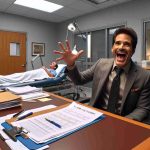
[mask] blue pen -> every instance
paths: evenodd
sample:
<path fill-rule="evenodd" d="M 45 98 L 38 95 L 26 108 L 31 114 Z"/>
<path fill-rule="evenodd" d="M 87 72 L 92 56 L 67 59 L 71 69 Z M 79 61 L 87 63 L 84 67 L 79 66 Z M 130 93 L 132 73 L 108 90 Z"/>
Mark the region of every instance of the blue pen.
<path fill-rule="evenodd" d="M 60 127 L 62 126 L 57 123 L 53 121 L 46 118 L 45 119 L 45 120 L 59 128 L 62 128 Z"/>
<path fill-rule="evenodd" d="M 29 113 L 24 115 L 20 117 L 18 117 L 17 121 L 20 120 L 21 120 L 33 114 L 33 112 L 29 112 Z"/>

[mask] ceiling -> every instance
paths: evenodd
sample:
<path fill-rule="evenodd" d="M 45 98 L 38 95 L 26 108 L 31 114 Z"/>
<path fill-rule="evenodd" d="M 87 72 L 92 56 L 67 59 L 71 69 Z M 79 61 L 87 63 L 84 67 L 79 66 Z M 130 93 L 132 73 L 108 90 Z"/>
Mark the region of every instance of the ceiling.
<path fill-rule="evenodd" d="M 25 7 L 17 5 L 14 5 L 15 0 L 0 0 L 0 12 L 12 14 L 14 14 L 27 17 L 32 18 L 38 19 L 50 22 L 62 22 L 72 18 L 78 17 L 95 11 L 109 7 L 123 3 L 130 1 L 132 0 L 107 0 L 106 2 L 102 2 L 96 5 L 97 1 L 105 1 L 103 0 L 46 0 L 48 1 L 56 3 L 64 6 L 63 8 L 56 11 L 52 13 L 48 13 Z"/>

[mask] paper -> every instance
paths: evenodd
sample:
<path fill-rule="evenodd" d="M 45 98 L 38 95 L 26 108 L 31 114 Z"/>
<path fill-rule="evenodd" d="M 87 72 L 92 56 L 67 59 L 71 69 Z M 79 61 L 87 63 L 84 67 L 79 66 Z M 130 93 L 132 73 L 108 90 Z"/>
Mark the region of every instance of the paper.
<path fill-rule="evenodd" d="M 13 125 L 21 127 L 23 127 L 28 133 L 29 138 L 30 138 L 37 143 L 42 143 L 50 140 L 57 137 L 62 136 L 62 135 L 77 129 L 91 122 L 101 116 L 102 114 L 101 112 L 91 109 L 85 106 L 83 106 L 74 102 L 73 103 L 66 107 L 61 109 L 44 114 L 27 119 L 21 120 L 22 121 L 13 122 Z M 47 119 L 51 121 L 55 123 L 50 123 Z"/>
<path fill-rule="evenodd" d="M 0 134 L 4 137 L 5 141 L 9 147 L 13 150 L 28 150 L 28 148 L 26 148 L 18 139 L 17 142 L 14 142 L 10 139 L 11 138 L 7 136 L 6 133 L 4 133 L 2 129 L 4 128 L 1 126 L 1 125 L 4 121 L 5 123 L 5 120 L 9 119 L 15 114 L 10 114 L 2 117 L 0 117 Z M 40 107 L 38 108 L 25 111 L 23 115 L 22 113 L 23 116 L 25 113 L 32 112 L 30 111 L 35 112 L 41 111 L 47 109 L 54 108 L 57 106 L 53 105 L 48 105 L 46 106 Z M 49 146 L 47 145 L 43 147 L 37 150 L 42 150 L 48 148 Z"/>
<path fill-rule="evenodd" d="M 7 91 L 8 90 L 13 93 L 16 94 L 22 94 L 29 93 L 33 92 L 42 91 L 42 88 L 40 88 L 29 86 L 22 86 L 20 87 L 7 87 Z"/>
<path fill-rule="evenodd" d="M 12 141 L 14 140 L 8 139 L 10 140 L 5 140 L 5 141 L 7 144 L 11 149 L 12 150 L 28 150 L 28 148 L 23 145 L 18 139 L 17 142 Z"/>
<path fill-rule="evenodd" d="M 52 100 L 51 98 L 42 98 L 38 99 L 39 101 L 44 102 Z"/>
<path fill-rule="evenodd" d="M 11 140 L 7 140 L 5 141 L 7 144 L 11 149 L 12 150 L 30 150 L 22 144 L 18 139 L 17 142 L 15 142 L 10 139 Z M 36 150 L 43 150 L 49 148 L 49 146 L 47 145 L 45 146 L 44 146 Z"/>
<path fill-rule="evenodd" d="M 8 136 L 5 132 L 4 133 L 2 129 L 4 128 L 0 125 L 0 134 L 2 135 L 5 140 L 5 141 L 9 147 L 13 150 L 28 150 L 21 142 L 17 140 L 17 142 L 14 142 L 11 138 L 10 140 L 10 136 L 9 138 Z M 5 122 L 5 120 L 10 118 L 14 115 L 12 114 L 10 114 L 6 116 L 0 118 L 0 124 L 4 122 Z"/>
<path fill-rule="evenodd" d="M 36 99 L 44 97 L 48 97 L 50 95 L 48 93 L 42 92 L 32 92 L 34 93 L 30 92 L 32 93 L 28 93 L 20 95 L 21 96 L 23 101 L 29 101 L 35 99 Z"/>

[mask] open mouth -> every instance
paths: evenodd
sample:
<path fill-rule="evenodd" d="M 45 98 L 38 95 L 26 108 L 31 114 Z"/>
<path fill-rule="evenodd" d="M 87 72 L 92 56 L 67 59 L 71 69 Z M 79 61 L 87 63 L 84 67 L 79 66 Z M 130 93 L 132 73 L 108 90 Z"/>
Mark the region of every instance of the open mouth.
<path fill-rule="evenodd" d="M 125 52 L 118 52 L 116 53 L 117 59 L 117 61 L 124 62 L 125 61 L 127 57 L 127 53 Z"/>

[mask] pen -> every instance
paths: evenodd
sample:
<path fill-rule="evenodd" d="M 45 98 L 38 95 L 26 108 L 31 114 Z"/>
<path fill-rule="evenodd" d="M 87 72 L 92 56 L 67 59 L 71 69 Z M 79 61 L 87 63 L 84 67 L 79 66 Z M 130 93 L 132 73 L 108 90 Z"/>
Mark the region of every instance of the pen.
<path fill-rule="evenodd" d="M 62 128 L 60 127 L 62 126 L 57 123 L 53 121 L 46 118 L 45 119 L 45 120 L 59 128 Z"/>
<path fill-rule="evenodd" d="M 20 117 L 18 117 L 17 121 L 20 120 L 21 120 L 33 114 L 33 112 L 31 112 L 29 113 L 24 115 Z"/>
<path fill-rule="evenodd" d="M 17 113 L 13 115 L 13 118 L 18 116 L 24 112 L 25 110 L 24 109 L 22 110 Z"/>

